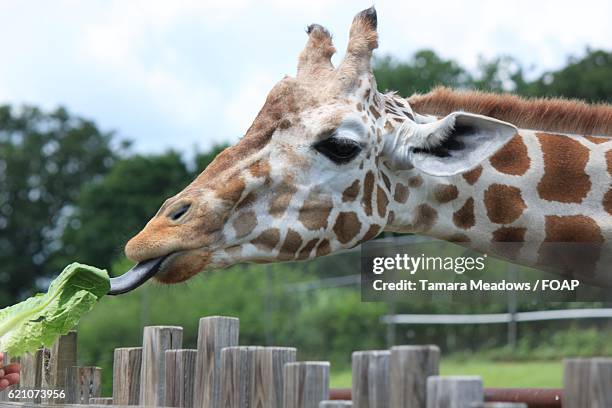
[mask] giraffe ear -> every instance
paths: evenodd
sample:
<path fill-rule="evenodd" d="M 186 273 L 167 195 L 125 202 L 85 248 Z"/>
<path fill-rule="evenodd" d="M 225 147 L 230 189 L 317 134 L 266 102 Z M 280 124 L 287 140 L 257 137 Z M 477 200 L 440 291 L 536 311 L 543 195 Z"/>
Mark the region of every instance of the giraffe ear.
<path fill-rule="evenodd" d="M 427 174 L 435 176 L 450 176 L 459 174 L 470 170 L 491 156 L 507 143 L 517 132 L 517 128 L 511 124 L 492 118 L 475 114 L 460 112 L 454 112 L 440 120 L 421 124 L 405 124 L 391 142 L 385 143 L 385 153 L 389 155 L 391 165 L 397 169 L 403 169 L 415 167 Z"/>
<path fill-rule="evenodd" d="M 305 47 L 301 53 L 299 58 L 297 76 L 301 78 L 315 75 L 320 72 L 331 72 L 333 69 L 331 58 L 335 51 L 332 41 L 331 35 L 323 26 L 316 24 L 311 24 L 307 29 L 307 33 L 309 38 Z"/>
<path fill-rule="evenodd" d="M 358 13 L 354 18 L 350 30 L 349 37 L 349 41 L 345 57 L 339 66 L 336 75 L 344 91 L 351 91 L 361 75 L 371 72 L 371 59 L 373 50 L 378 47 L 377 21 L 377 14 L 375 8 L 371 7 Z"/>

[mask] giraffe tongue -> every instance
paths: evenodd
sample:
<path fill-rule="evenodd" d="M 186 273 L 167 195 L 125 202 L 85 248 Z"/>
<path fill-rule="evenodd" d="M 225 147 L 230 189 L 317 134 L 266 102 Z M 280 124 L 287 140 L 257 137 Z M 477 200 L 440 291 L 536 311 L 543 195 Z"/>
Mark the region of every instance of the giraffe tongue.
<path fill-rule="evenodd" d="M 156 258 L 150 260 L 138 263 L 128 271 L 122 275 L 110 279 L 110 287 L 109 295 L 116 295 L 126 293 L 140 286 L 157 273 L 160 267 L 161 263 L 165 260 L 167 256 L 164 256 Z"/>

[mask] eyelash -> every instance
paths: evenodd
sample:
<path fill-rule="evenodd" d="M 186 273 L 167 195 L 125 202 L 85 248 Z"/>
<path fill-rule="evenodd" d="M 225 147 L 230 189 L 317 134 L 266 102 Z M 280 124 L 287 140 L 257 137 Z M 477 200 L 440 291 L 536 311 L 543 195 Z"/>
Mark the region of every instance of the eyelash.
<path fill-rule="evenodd" d="M 332 136 L 317 143 L 313 146 L 315 150 L 324 155 L 336 164 L 344 164 L 349 162 L 353 159 L 360 153 L 362 149 L 359 143 L 351 139 L 345 138 L 338 138 Z"/>

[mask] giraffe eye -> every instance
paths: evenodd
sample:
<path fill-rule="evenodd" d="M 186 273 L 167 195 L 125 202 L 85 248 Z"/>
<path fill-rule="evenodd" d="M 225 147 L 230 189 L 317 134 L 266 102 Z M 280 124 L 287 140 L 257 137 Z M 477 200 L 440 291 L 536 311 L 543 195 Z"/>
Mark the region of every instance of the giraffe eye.
<path fill-rule="evenodd" d="M 343 164 L 347 163 L 356 157 L 362 150 L 361 145 L 357 142 L 351 139 L 345 138 L 330 137 L 319 142 L 314 145 L 314 149 L 321 153 L 334 162 L 338 164 Z"/>

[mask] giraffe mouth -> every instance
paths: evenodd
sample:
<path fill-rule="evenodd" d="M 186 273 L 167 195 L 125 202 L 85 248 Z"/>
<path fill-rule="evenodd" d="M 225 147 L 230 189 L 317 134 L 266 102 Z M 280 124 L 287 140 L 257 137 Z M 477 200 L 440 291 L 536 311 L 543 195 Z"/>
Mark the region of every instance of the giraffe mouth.
<path fill-rule="evenodd" d="M 129 292 L 139 287 L 159 272 L 163 263 L 171 254 L 163 256 L 138 263 L 124 274 L 110 279 L 110 288 L 109 295 L 117 295 Z"/>

